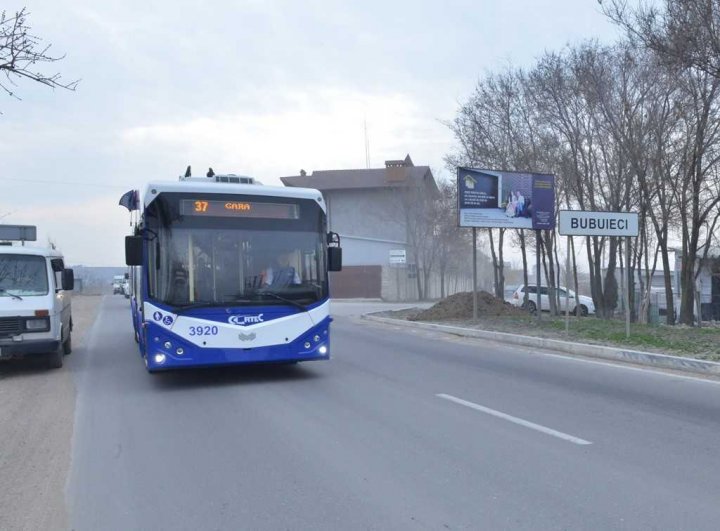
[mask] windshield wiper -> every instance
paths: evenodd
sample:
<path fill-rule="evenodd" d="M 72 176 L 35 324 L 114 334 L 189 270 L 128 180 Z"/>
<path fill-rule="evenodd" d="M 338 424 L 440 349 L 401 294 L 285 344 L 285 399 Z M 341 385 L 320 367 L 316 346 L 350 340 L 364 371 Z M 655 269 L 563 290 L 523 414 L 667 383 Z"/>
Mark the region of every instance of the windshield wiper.
<path fill-rule="evenodd" d="M 263 290 L 261 291 L 260 290 L 256 291 L 256 295 L 269 295 L 274 298 L 281 301 L 296 307 L 303 311 L 308 312 L 309 310 L 303 305 L 294 300 L 288 299 L 272 291 L 268 290 Z"/>
<path fill-rule="evenodd" d="M 5 289 L 1 288 L 0 289 L 0 293 L 5 293 L 18 300 L 23 300 L 23 298 L 21 296 L 11 293 Z"/>
<path fill-rule="evenodd" d="M 180 306 L 173 307 L 174 313 L 178 314 L 186 310 L 200 308 L 221 307 L 232 306 L 237 303 L 247 303 L 252 301 L 245 299 L 234 299 L 229 301 L 205 302 L 194 303 Z"/>

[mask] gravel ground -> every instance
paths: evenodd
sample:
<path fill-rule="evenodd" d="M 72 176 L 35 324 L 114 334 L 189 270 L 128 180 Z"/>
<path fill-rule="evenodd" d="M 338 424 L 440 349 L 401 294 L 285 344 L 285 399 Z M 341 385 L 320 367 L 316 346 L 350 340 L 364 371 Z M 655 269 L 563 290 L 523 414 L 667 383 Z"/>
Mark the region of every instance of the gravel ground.
<path fill-rule="evenodd" d="M 75 388 L 72 375 L 67 365 L 60 369 L 47 369 L 42 360 L 21 360 L 0 364 L 0 530 L 67 530 L 68 522 L 64 493 L 66 477 L 69 469 L 75 405 Z M 83 355 L 83 339 L 94 321 L 102 296 L 75 296 L 72 301 L 74 329 L 73 334 L 73 356 Z"/>

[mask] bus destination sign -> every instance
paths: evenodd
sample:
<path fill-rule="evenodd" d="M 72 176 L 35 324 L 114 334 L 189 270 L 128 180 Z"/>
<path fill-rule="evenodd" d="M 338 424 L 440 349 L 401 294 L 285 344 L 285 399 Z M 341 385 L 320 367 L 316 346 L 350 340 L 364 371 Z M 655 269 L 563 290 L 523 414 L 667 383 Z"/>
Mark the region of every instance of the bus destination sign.
<path fill-rule="evenodd" d="M 180 201 L 180 210 L 182 215 L 210 217 L 234 217 L 276 219 L 299 219 L 299 206 L 295 204 L 271 203 L 240 201 L 222 201 L 202 199 L 186 199 Z"/>

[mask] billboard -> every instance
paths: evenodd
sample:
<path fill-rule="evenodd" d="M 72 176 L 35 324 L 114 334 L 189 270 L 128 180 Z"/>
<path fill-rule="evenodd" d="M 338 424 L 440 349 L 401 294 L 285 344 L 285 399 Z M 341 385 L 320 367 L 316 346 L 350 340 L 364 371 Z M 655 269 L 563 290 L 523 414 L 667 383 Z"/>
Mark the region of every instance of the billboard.
<path fill-rule="evenodd" d="M 548 174 L 513 172 L 459 167 L 457 171 L 458 208 L 459 227 L 496 228 L 509 228 L 543 230 L 552 230 L 555 226 L 555 214 L 554 175 Z"/>

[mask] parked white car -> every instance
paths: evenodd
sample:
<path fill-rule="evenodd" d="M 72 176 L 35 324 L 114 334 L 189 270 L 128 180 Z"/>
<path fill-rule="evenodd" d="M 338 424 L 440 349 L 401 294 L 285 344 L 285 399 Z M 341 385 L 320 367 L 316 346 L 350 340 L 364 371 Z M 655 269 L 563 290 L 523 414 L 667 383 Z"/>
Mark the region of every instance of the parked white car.
<path fill-rule="evenodd" d="M 570 313 L 578 314 L 584 316 L 595 314 L 595 307 L 592 298 L 581 295 L 578 298 L 573 290 L 567 290 L 569 293 L 569 303 Z M 537 309 L 537 285 L 528 285 L 527 290 L 529 297 L 527 308 L 531 313 L 535 313 Z M 525 286 L 522 285 L 517 288 L 508 302 L 518 307 L 523 307 L 525 291 Z M 547 286 L 541 286 L 541 305 L 543 311 L 549 311 L 550 307 L 550 303 Z M 565 309 L 566 287 L 557 288 L 560 299 L 559 311 L 564 314 Z"/>

